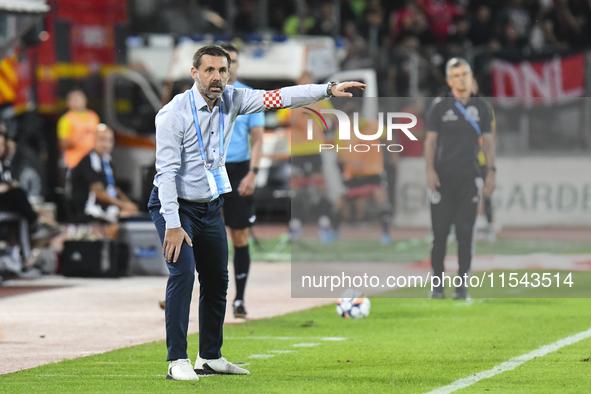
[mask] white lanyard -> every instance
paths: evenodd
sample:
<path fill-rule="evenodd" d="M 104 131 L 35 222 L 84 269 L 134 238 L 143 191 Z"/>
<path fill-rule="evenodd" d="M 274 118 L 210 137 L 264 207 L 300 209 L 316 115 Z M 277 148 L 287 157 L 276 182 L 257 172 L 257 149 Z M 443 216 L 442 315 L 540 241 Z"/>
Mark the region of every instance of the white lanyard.
<path fill-rule="evenodd" d="M 207 168 L 206 155 L 205 150 L 202 138 L 201 131 L 197 114 L 196 108 L 193 91 L 191 89 L 189 93 L 190 97 L 190 101 L 195 124 L 201 156 L 204 163 Z M 219 116 L 220 120 L 219 133 L 219 150 L 220 158 L 222 158 L 224 154 L 223 147 L 223 139 L 224 133 L 223 114 L 222 107 L 220 104 L 219 109 Z"/>

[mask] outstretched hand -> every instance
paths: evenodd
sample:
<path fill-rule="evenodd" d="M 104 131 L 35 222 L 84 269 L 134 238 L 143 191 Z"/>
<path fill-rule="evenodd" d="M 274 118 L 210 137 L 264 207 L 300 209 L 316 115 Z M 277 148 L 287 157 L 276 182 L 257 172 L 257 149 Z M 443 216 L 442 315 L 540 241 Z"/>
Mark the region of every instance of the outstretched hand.
<path fill-rule="evenodd" d="M 256 173 L 250 171 L 249 172 L 241 181 L 239 185 L 238 190 L 239 195 L 243 197 L 252 195 L 254 193 L 256 185 L 255 181 L 256 177 Z"/>
<path fill-rule="evenodd" d="M 351 82 L 343 82 L 332 86 L 331 92 L 334 97 L 353 97 L 352 93 L 346 92 L 347 89 L 352 88 L 358 88 L 364 90 L 367 85 L 359 82 L 355 82 L 349 81 Z"/>

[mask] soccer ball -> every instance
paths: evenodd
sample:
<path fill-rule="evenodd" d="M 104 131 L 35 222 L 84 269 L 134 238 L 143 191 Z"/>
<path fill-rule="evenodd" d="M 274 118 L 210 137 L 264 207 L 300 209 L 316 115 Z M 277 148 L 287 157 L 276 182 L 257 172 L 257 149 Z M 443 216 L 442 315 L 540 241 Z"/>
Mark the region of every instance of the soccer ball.
<path fill-rule="evenodd" d="M 362 318 L 369 315 L 371 306 L 370 301 L 361 291 L 353 289 L 348 289 L 338 298 L 336 308 L 338 315 L 344 318 Z"/>

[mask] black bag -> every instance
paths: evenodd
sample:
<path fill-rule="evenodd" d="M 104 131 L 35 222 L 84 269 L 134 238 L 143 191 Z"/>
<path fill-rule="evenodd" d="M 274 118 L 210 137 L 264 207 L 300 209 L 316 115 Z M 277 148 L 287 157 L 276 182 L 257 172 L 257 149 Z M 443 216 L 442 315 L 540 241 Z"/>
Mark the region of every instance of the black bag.
<path fill-rule="evenodd" d="M 103 240 L 93 241 L 77 240 L 77 241 L 65 241 L 60 263 L 62 275 L 72 277 L 117 277 L 126 275 L 129 256 L 129 251 L 127 245 L 111 240 Z"/>

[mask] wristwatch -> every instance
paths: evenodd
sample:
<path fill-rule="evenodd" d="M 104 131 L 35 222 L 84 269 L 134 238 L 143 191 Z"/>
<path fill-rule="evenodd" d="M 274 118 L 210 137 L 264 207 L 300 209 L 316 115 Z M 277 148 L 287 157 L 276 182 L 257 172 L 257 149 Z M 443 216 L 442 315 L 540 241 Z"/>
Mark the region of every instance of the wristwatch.
<path fill-rule="evenodd" d="M 252 172 L 256 174 L 254 175 L 258 174 L 259 170 L 259 168 L 257 167 L 253 167 L 249 169 L 251 170 L 249 171 L 253 171 Z"/>
<path fill-rule="evenodd" d="M 329 97 L 333 97 L 332 90 L 332 88 L 333 86 L 338 84 L 338 82 L 333 81 L 329 81 L 327 86 L 327 90 L 326 92 Z"/>
<path fill-rule="evenodd" d="M 487 167 L 489 171 L 493 171 L 496 172 L 496 167 L 492 166 L 494 167 Z"/>

